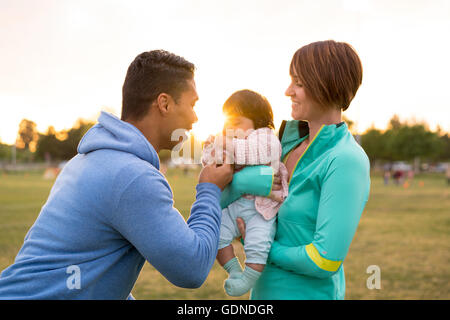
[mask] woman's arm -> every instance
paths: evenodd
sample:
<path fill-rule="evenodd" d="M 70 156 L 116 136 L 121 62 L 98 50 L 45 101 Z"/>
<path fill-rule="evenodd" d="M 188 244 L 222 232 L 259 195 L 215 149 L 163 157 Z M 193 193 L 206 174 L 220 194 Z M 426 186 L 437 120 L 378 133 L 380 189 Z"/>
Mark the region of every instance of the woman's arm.
<path fill-rule="evenodd" d="M 274 178 L 274 172 L 272 168 L 273 167 L 260 165 L 261 166 L 248 166 L 233 175 L 233 180 L 223 191 L 221 197 L 221 207 L 225 208 L 230 204 L 245 194 L 250 194 L 260 196 L 269 196 L 272 190 L 272 186 Z"/>
<path fill-rule="evenodd" d="M 296 273 L 319 278 L 328 278 L 337 272 L 345 258 L 354 235 L 369 194 L 370 184 L 369 163 L 366 157 L 357 157 L 353 154 L 339 156 L 333 160 L 323 181 L 314 236 L 312 243 L 296 247 L 283 246 L 277 240 L 273 243 L 269 258 L 270 262 L 282 268 Z"/>
<path fill-rule="evenodd" d="M 274 171 L 272 167 L 277 168 L 274 163 L 279 161 L 281 154 L 281 145 L 278 139 L 269 128 L 261 128 L 254 131 L 245 139 L 233 138 L 233 150 L 235 163 L 241 165 L 254 165 L 245 168 L 233 175 L 233 179 L 227 188 L 222 192 L 221 203 L 222 208 L 226 207 L 231 203 L 239 198 L 244 194 L 249 194 L 266 197 L 271 194 L 274 181 Z M 269 163 L 273 167 L 262 166 Z"/>

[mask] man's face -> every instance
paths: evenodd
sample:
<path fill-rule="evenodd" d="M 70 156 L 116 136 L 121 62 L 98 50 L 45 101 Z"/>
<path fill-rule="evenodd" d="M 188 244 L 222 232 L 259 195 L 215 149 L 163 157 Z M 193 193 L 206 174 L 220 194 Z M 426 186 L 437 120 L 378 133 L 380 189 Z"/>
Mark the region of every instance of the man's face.
<path fill-rule="evenodd" d="M 182 136 L 178 133 L 183 131 L 184 139 L 188 138 L 187 137 L 186 132 L 192 129 L 192 124 L 198 121 L 197 115 L 194 110 L 195 103 L 199 98 L 196 89 L 195 81 L 193 80 L 187 80 L 187 87 L 181 94 L 178 100 L 171 99 L 172 107 L 172 111 L 170 117 L 168 118 L 169 122 L 168 124 L 172 131 L 168 133 L 176 137 L 176 138 Z M 171 149 L 180 142 L 178 141 L 171 141 Z M 175 134 L 175 130 L 177 130 Z"/>

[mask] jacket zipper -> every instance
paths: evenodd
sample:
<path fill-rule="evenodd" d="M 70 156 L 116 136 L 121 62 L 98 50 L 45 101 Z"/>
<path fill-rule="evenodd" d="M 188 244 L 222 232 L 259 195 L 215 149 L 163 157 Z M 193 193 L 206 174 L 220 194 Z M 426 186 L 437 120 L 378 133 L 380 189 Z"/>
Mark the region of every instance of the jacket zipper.
<path fill-rule="evenodd" d="M 292 180 L 293 175 L 300 161 L 311 146 L 314 142 L 320 133 L 324 126 L 325 125 L 322 125 L 319 130 L 316 134 L 313 139 L 307 147 L 303 153 L 299 158 L 293 170 L 289 179 L 288 187 L 289 187 Z"/>

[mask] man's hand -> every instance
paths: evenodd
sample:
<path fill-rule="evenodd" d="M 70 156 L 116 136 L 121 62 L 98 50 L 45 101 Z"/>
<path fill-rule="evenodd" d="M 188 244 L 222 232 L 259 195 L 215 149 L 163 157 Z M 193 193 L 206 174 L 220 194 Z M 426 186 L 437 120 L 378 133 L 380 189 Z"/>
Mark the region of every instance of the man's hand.
<path fill-rule="evenodd" d="M 211 164 L 212 165 L 205 166 L 200 173 L 199 178 L 199 183 L 203 183 L 205 182 L 212 183 L 216 185 L 223 191 L 226 186 L 232 181 L 233 173 L 233 169 L 232 165 L 228 164 L 219 165 Z"/>

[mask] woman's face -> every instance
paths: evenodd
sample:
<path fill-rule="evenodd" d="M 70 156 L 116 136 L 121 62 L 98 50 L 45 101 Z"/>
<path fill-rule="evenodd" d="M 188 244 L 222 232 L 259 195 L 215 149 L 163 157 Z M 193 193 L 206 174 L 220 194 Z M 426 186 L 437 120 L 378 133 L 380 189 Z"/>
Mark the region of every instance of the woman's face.
<path fill-rule="evenodd" d="M 292 102 L 292 108 L 291 115 L 294 120 L 301 120 L 310 121 L 316 119 L 320 116 L 321 112 L 320 108 L 311 98 L 307 96 L 303 85 L 299 77 L 295 75 L 291 75 L 291 82 L 289 86 L 285 92 L 285 95 L 290 97 Z"/>

